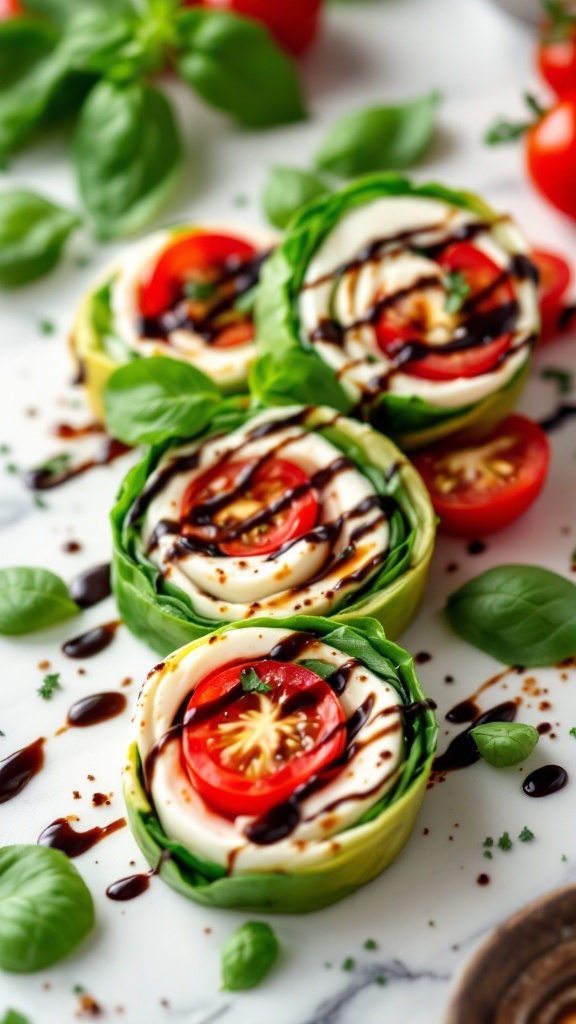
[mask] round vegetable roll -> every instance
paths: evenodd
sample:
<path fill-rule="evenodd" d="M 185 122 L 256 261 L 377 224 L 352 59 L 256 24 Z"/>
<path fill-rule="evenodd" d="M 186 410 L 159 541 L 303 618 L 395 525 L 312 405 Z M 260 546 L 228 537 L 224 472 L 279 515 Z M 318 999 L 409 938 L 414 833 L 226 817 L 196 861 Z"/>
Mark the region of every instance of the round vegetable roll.
<path fill-rule="evenodd" d="M 376 616 L 391 637 L 398 635 L 414 615 L 423 590 L 434 541 L 435 517 L 426 489 L 414 468 L 391 442 L 368 427 L 325 407 L 247 408 L 246 400 L 234 399 L 224 403 L 208 431 L 188 442 L 156 446 L 127 476 L 112 516 L 114 539 L 114 586 L 121 616 L 131 630 L 163 654 L 229 621 L 299 613 L 337 617 L 346 622 L 365 615 Z"/>
<path fill-rule="evenodd" d="M 253 309 L 262 266 L 277 241 L 276 236 L 267 231 L 220 225 L 207 226 L 182 226 L 156 233 L 131 247 L 106 272 L 80 304 L 72 334 L 72 347 L 79 365 L 79 379 L 86 385 L 89 401 L 97 417 L 103 419 L 101 392 L 112 371 L 130 360 L 157 355 L 169 356 L 189 362 L 208 376 L 226 393 L 246 392 L 248 371 L 255 357 Z"/>
<path fill-rule="evenodd" d="M 329 396 L 330 405 L 369 421 L 408 450 L 464 428 L 491 428 L 513 408 L 526 376 L 539 329 L 537 274 L 523 237 L 509 216 L 497 214 L 473 195 L 432 184 L 418 186 L 396 175 L 382 174 L 358 180 L 338 192 L 309 204 L 295 219 L 285 239 L 268 262 L 260 291 L 257 324 L 261 358 L 254 372 L 255 393 L 269 400 L 306 401 L 311 380 Z"/>
<path fill-rule="evenodd" d="M 408 654 L 386 639 L 380 623 L 366 618 L 360 627 L 308 615 L 279 620 L 263 619 L 231 624 L 175 652 L 151 672 L 138 699 L 124 780 L 124 792 L 131 828 L 145 856 L 166 882 L 185 895 L 205 905 L 277 912 L 307 912 L 332 903 L 374 878 L 389 865 L 408 839 L 425 792 L 438 730 L 430 701 L 424 698 Z"/>

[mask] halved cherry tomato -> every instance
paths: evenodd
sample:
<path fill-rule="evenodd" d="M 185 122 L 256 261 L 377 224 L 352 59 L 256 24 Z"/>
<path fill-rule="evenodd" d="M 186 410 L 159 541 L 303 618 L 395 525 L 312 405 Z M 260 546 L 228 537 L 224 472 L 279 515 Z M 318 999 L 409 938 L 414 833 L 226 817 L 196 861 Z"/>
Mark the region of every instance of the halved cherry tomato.
<path fill-rule="evenodd" d="M 563 306 L 562 300 L 571 282 L 572 272 L 568 263 L 559 255 L 543 250 L 534 250 L 531 256 L 539 271 L 539 297 L 542 320 L 541 341 L 546 342 L 554 339 L 560 333 L 559 320 Z"/>
<path fill-rule="evenodd" d="M 226 816 L 233 818 L 241 814 L 260 815 L 291 797 L 297 787 L 341 755 L 346 745 L 345 716 L 339 701 L 326 681 L 302 666 L 273 660 L 265 660 L 226 668 L 204 679 L 196 689 L 188 705 L 182 744 L 184 762 L 189 775 L 199 794 Z M 246 692 L 242 681 L 256 681 L 257 685 L 268 687 L 264 692 Z"/>
<path fill-rule="evenodd" d="M 19 15 L 22 13 L 22 8 L 18 0 L 0 0 L 0 21 L 9 19 Z"/>
<path fill-rule="evenodd" d="M 310 478 L 297 466 L 287 460 L 272 458 L 264 461 L 252 472 L 255 463 L 245 460 L 228 462 L 209 470 L 193 481 L 183 497 L 181 515 L 187 523 L 185 532 L 215 540 L 223 554 L 234 557 L 269 554 L 276 551 L 285 543 L 304 535 L 316 525 L 318 514 L 318 498 L 310 484 Z M 279 503 L 278 512 L 273 511 L 274 503 Z"/>
<path fill-rule="evenodd" d="M 435 510 L 441 519 L 441 529 L 447 533 L 466 536 L 480 536 L 501 529 L 513 522 L 529 508 L 542 488 L 548 472 L 550 453 L 547 437 L 537 424 L 520 415 L 512 415 L 502 422 L 489 436 L 468 443 L 451 439 L 418 453 L 413 460 L 429 492 Z"/>
<path fill-rule="evenodd" d="M 469 243 L 462 242 L 449 245 L 439 258 L 438 263 L 447 273 L 457 271 L 464 277 L 469 289 L 468 302 L 476 298 L 474 313 L 487 313 L 514 300 L 514 292 L 509 279 L 497 284 L 502 275 L 502 269 L 484 253 Z M 460 377 L 473 377 L 491 371 L 510 347 L 512 336 L 509 332 L 459 351 L 443 352 L 439 346 L 423 359 L 413 359 L 402 365 L 403 371 L 422 378 L 437 380 L 450 380 Z M 375 328 L 378 344 L 389 356 L 395 356 L 408 342 L 419 342 L 423 337 L 423 329 L 419 319 L 421 315 L 421 302 L 419 296 L 415 294 L 385 313 Z"/>
<path fill-rule="evenodd" d="M 318 29 L 322 0 L 186 0 L 187 6 L 203 6 L 208 8 L 232 10 L 239 14 L 261 22 L 268 27 L 271 33 L 282 46 L 290 52 L 297 55 L 303 52 L 310 44 Z"/>
<path fill-rule="evenodd" d="M 561 100 L 549 110 L 544 112 L 540 118 L 528 129 L 526 143 L 526 158 L 528 170 L 532 181 L 542 194 L 559 210 L 576 220 L 576 94 L 570 98 Z"/>
<path fill-rule="evenodd" d="M 576 17 L 562 14 L 562 18 L 553 23 L 547 22 L 542 28 L 538 48 L 537 59 L 540 72 L 544 79 L 558 96 L 565 97 L 576 94 Z"/>

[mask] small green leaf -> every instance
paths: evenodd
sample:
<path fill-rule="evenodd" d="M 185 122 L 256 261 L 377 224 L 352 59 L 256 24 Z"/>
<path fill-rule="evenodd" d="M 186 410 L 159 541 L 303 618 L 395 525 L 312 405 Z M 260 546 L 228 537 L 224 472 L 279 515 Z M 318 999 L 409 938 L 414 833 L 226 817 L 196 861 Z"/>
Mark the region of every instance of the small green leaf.
<path fill-rule="evenodd" d="M 165 357 L 152 357 L 134 361 L 121 367 L 112 374 L 104 389 L 105 420 L 110 433 L 128 445 L 159 443 L 168 439 L 193 437 L 205 427 L 222 396 L 211 380 L 194 367 L 178 360 Z"/>
<path fill-rule="evenodd" d="M 179 20 L 179 32 L 184 52 L 177 65 L 179 73 L 208 103 L 230 114 L 246 125 L 255 128 L 263 128 L 301 120 L 305 115 L 300 86 L 294 64 L 276 44 L 264 26 L 253 20 L 225 11 L 202 11 L 197 9 L 183 14 Z"/>
<path fill-rule="evenodd" d="M 532 841 L 535 837 L 533 832 L 525 826 L 522 830 L 518 837 L 519 841 L 524 842 Z"/>
<path fill-rule="evenodd" d="M 575 738 L 576 738 L 576 727 L 572 727 L 570 730 L 570 735 Z"/>
<path fill-rule="evenodd" d="M 25 284 L 48 273 L 57 263 L 66 240 L 80 221 L 77 215 L 60 207 L 41 196 L 23 189 L 17 189 L 0 194 L 0 286 L 9 287 Z"/>
<path fill-rule="evenodd" d="M 372 951 L 378 949 L 378 943 L 373 939 L 367 939 L 364 943 L 364 949 Z"/>
<path fill-rule="evenodd" d="M 334 665 L 324 661 L 312 659 L 298 661 L 297 664 L 298 664 L 326 680 L 333 675 L 336 670 Z"/>
<path fill-rule="evenodd" d="M 355 959 L 351 957 L 347 957 L 342 964 L 342 970 L 347 971 L 352 971 L 356 968 L 356 963 Z"/>
<path fill-rule="evenodd" d="M 480 725 L 472 729 L 470 734 L 483 759 L 495 767 L 504 767 L 520 763 L 531 754 L 538 741 L 539 735 L 537 730 L 532 726 L 514 722 L 494 722 Z"/>
<path fill-rule="evenodd" d="M 0 968 L 13 972 L 28 972 L 40 970 L 60 960 L 75 948 L 94 926 L 94 910 L 90 893 L 78 872 L 63 853 L 48 847 L 35 845 L 29 846 L 5 846 L 0 849 Z"/>
<path fill-rule="evenodd" d="M 549 570 L 530 565 L 505 565 L 487 571 L 472 579 L 449 597 L 446 612 L 452 627 L 461 637 L 505 664 L 530 667 L 555 664 L 576 654 L 576 586 L 568 580 Z"/>
<path fill-rule="evenodd" d="M 172 109 L 164 95 L 152 86 L 135 82 L 124 83 L 102 80 L 94 88 L 82 109 L 74 142 L 74 156 L 80 193 L 97 239 L 104 240 L 119 237 L 136 230 L 157 211 L 173 186 L 181 155 L 179 133 Z"/>
<path fill-rule="evenodd" d="M 488 837 L 484 840 L 483 845 L 486 849 L 487 848 L 493 847 L 494 843 L 494 841 L 492 837 Z"/>
<path fill-rule="evenodd" d="M 450 314 L 454 314 L 460 311 L 465 303 L 471 291 L 470 285 L 461 271 L 452 271 L 445 275 L 445 282 L 447 290 L 445 305 L 446 312 Z"/>
<path fill-rule="evenodd" d="M 284 229 L 295 214 L 305 205 L 312 200 L 328 193 L 330 189 L 321 178 L 314 174 L 294 168 L 283 166 L 277 166 L 270 170 L 263 192 L 263 207 L 268 220 L 278 228 Z"/>
<path fill-rule="evenodd" d="M 413 166 L 425 153 L 433 139 L 436 111 L 440 97 L 436 91 L 426 96 L 402 105 L 374 107 L 350 114 L 338 121 L 330 131 L 316 157 L 316 166 L 346 178 L 381 170 L 403 170 Z"/>
<path fill-rule="evenodd" d="M 51 699 L 56 689 L 61 689 L 60 677 L 60 673 L 52 673 L 45 676 L 41 685 L 37 691 L 39 695 L 45 699 Z"/>
<path fill-rule="evenodd" d="M 223 947 L 221 957 L 223 988 L 230 991 L 237 991 L 251 989 L 257 986 L 267 974 L 279 955 L 279 943 L 273 930 L 267 923 L 252 921 L 246 923 L 236 930 Z"/>
<path fill-rule="evenodd" d="M 250 667 L 249 669 L 243 669 L 240 674 L 240 679 L 243 691 L 248 693 L 255 692 L 263 692 L 261 693 L 271 692 L 272 687 L 260 679 L 254 668 Z"/>
<path fill-rule="evenodd" d="M 55 624 L 76 615 L 81 609 L 70 597 L 65 583 L 55 574 L 44 568 L 12 567 L 0 569 L 0 634 L 15 635 L 23 634 Z"/>

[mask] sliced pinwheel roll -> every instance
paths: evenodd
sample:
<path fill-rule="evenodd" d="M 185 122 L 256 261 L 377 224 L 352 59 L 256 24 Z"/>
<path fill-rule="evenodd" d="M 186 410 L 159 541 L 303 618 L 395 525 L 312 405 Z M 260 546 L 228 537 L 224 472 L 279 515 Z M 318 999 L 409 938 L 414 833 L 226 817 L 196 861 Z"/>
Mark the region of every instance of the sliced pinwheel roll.
<path fill-rule="evenodd" d="M 434 541 L 435 519 L 429 497 L 417 472 L 392 443 L 378 433 L 327 408 L 295 407 L 247 411 L 241 400 L 231 400 L 213 420 L 211 430 L 188 443 L 156 447 L 127 477 L 112 515 L 114 539 L 114 585 L 121 616 L 131 630 L 163 654 L 206 633 L 225 621 L 248 620 L 261 615 L 283 616 L 298 612 L 329 616 L 335 614 L 347 621 L 369 614 L 381 620 L 389 636 L 396 636 L 412 619 L 423 590 Z"/>
<path fill-rule="evenodd" d="M 415 185 L 397 175 L 374 175 L 310 204 L 297 218 L 265 269 L 260 291 L 257 322 L 260 359 L 254 373 L 255 393 L 266 400 L 305 400 L 310 377 L 330 395 L 330 404 L 367 420 L 407 448 L 427 444 L 441 436 L 473 426 L 490 427 L 504 417 L 515 403 L 528 371 L 531 351 L 538 337 L 539 321 L 536 272 L 523 237 L 509 216 L 497 214 L 474 196 L 433 185 Z"/>
<path fill-rule="evenodd" d="M 89 400 L 97 416 L 103 418 L 101 393 L 108 376 L 120 365 L 137 358 L 162 355 L 189 362 L 208 376 L 226 393 L 246 391 L 249 368 L 255 357 L 254 329 L 252 313 L 262 265 L 276 243 L 277 237 L 268 231 L 219 225 L 209 226 L 182 226 L 156 233 L 128 249 L 105 274 L 80 305 L 72 334 L 72 346 L 79 365 L 79 379 L 86 385 Z"/>
<path fill-rule="evenodd" d="M 315 910 L 344 897 L 379 874 L 392 862 L 408 839 L 426 789 L 437 732 L 432 703 L 421 692 L 409 654 L 387 640 L 380 624 L 365 618 L 360 628 L 321 618 L 298 616 L 284 620 L 265 619 L 231 624 L 175 652 L 151 672 L 138 699 L 124 780 L 124 793 L 131 827 L 144 855 L 165 881 L 183 894 L 205 905 L 292 913 Z"/>

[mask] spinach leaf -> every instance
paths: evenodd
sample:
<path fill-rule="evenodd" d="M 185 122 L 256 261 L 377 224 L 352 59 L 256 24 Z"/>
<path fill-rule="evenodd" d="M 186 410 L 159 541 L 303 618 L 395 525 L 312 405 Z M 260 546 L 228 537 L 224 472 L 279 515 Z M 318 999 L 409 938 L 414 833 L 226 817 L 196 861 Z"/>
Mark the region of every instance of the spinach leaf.
<path fill-rule="evenodd" d="M 449 597 L 446 609 L 449 621 L 456 632 L 467 641 L 504 663 L 527 666 L 552 665 L 576 654 L 576 586 L 563 577 L 543 568 L 527 565 L 505 565 L 489 570 L 468 582 Z"/>
<path fill-rule="evenodd" d="M 532 726 L 514 722 L 494 722 L 480 725 L 472 729 L 470 734 L 483 759 L 495 767 L 504 767 L 517 764 L 523 761 L 532 753 L 539 739 L 538 731 Z"/>
<path fill-rule="evenodd" d="M 49 847 L 16 845 L 0 848 L 0 967 L 6 971 L 27 972 L 40 970 L 60 960 L 76 947 L 92 928 L 94 923 L 94 910 L 90 893 L 78 872 L 63 853 Z"/>
<path fill-rule="evenodd" d="M 434 131 L 435 112 L 439 101 L 439 94 L 435 92 L 400 106 L 374 107 L 345 116 L 332 128 L 316 156 L 316 166 L 344 177 L 352 177 L 373 171 L 386 170 L 402 170 L 413 166 L 425 152 L 431 143 Z"/>
<path fill-rule="evenodd" d="M 276 166 L 270 172 L 263 192 L 263 205 L 265 213 L 269 221 L 278 228 L 283 229 L 300 208 L 319 196 L 327 194 L 330 190 L 323 180 L 316 175 L 292 167 Z"/>
<path fill-rule="evenodd" d="M 5 89 L 25 74 L 52 49 L 58 38 L 58 34 L 49 24 L 21 17 L 0 22 L 0 88 Z"/>
<path fill-rule="evenodd" d="M 247 126 L 260 128 L 292 122 L 302 119 L 305 113 L 298 78 L 293 64 L 260 23 L 223 11 L 207 11 L 195 10 L 184 13 L 179 20 L 179 30 L 184 51 L 178 62 L 178 71 L 206 102 L 232 115 Z"/>
<path fill-rule="evenodd" d="M 26 633 L 58 623 L 71 617 L 79 612 L 80 608 L 70 597 L 65 583 L 55 574 L 43 568 L 19 567 L 0 568 L 0 634 L 17 635 Z"/>
<path fill-rule="evenodd" d="M 187 438 L 199 433 L 209 421 L 214 410 L 222 397 L 212 381 L 193 366 L 167 357 L 153 357 L 134 361 L 117 369 L 109 379 L 104 390 L 105 422 L 112 435 L 129 445 L 144 443 L 153 444 L 180 437 Z"/>
<path fill-rule="evenodd" d="M 221 956 L 223 988 L 230 991 L 237 991 L 251 989 L 257 986 L 267 974 L 279 955 L 279 943 L 270 925 L 264 922 L 250 921 L 238 928 L 224 945 Z"/>
<path fill-rule="evenodd" d="M 11 287 L 24 284 L 49 272 L 58 262 L 65 241 L 80 221 L 77 215 L 60 207 L 41 196 L 29 191 L 17 189 L 0 194 L 0 286 Z"/>
<path fill-rule="evenodd" d="M 97 238 L 104 240 L 120 236 L 136 229 L 158 209 L 172 186 L 181 155 L 181 147 L 178 130 L 171 107 L 164 95 L 153 87 L 138 82 L 120 83 L 103 79 L 92 91 L 82 110 L 74 143 L 74 156 L 80 193 Z"/>

